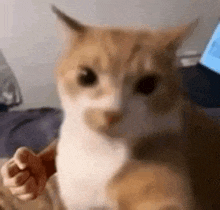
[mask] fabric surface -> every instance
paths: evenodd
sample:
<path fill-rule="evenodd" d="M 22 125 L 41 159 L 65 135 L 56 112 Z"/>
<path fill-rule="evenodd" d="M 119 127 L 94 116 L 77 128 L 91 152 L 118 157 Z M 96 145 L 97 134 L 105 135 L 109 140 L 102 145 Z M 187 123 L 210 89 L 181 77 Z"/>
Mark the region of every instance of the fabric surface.
<path fill-rule="evenodd" d="M 182 75 L 182 84 L 188 95 L 191 100 L 195 102 L 199 105 L 203 107 L 210 108 L 216 108 L 220 107 L 220 74 L 218 74 L 206 68 L 199 64 L 195 65 L 197 66 L 193 66 L 180 68 L 180 71 Z"/>
<path fill-rule="evenodd" d="M 17 81 L 14 74 L 11 69 L 9 65 L 7 64 L 6 60 L 3 55 L 1 49 L 0 52 L 0 104 L 2 104 L 6 105 L 10 107 L 21 104 L 22 102 L 22 98 L 20 89 Z"/>
<path fill-rule="evenodd" d="M 35 109 L 31 109 L 22 111 L 0 112 L 0 157 L 8 157 L 12 156 L 15 152 L 18 147 L 24 146 L 28 147 L 37 153 L 47 146 L 52 140 L 58 136 L 59 132 L 59 128 L 61 124 L 63 115 L 61 110 L 59 109 L 45 107 L 43 108 Z"/>

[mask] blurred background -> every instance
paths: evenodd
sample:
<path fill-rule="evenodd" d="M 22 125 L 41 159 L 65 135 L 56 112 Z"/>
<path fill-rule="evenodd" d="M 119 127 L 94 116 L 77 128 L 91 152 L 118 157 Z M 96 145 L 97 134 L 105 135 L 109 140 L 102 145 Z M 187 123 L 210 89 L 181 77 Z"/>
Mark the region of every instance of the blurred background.
<path fill-rule="evenodd" d="M 101 24 L 129 26 L 140 26 L 146 24 L 154 28 L 170 26 L 175 26 L 179 24 L 189 22 L 199 17 L 200 22 L 192 37 L 188 39 L 178 53 L 179 55 L 196 54 L 200 54 L 204 49 L 218 21 L 220 8 L 220 0 L 129 0 L 18 0 L 0 0 L 0 48 L 8 64 L 16 77 L 22 93 L 23 103 L 15 109 L 25 109 L 45 106 L 60 107 L 59 100 L 57 96 L 54 76 L 53 72 L 56 60 L 60 52 L 61 44 L 57 38 L 56 25 L 56 17 L 51 11 L 50 5 L 54 4 L 69 15 L 77 19 L 82 22 L 90 24 Z"/>

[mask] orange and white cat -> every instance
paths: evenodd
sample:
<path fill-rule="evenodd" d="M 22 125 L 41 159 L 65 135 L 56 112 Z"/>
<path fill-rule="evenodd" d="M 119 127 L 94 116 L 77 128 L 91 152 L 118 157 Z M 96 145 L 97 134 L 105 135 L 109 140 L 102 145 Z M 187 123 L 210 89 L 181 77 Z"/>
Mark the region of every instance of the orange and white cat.
<path fill-rule="evenodd" d="M 130 159 L 139 159 L 141 152 L 135 149 L 143 137 L 147 143 L 150 136 L 160 134 L 154 153 L 159 153 L 166 149 L 165 145 L 161 149 L 157 149 L 158 144 L 163 146 L 165 133 L 184 134 L 184 108 L 189 105 L 180 88 L 180 81 L 175 65 L 175 52 L 187 34 L 192 30 L 193 26 L 184 26 L 163 30 L 136 29 L 122 28 L 85 26 L 69 17 L 55 7 L 52 7 L 64 27 L 65 50 L 57 66 L 57 77 L 58 89 L 65 115 L 60 134 L 56 159 L 58 180 L 62 197 L 68 209 L 114 208 L 109 203 L 109 199 L 106 193 L 106 188 L 114 176 L 121 173 Z M 181 192 L 178 196 L 183 198 L 179 200 L 163 198 L 158 203 L 153 196 L 151 201 L 145 199 L 145 203 L 149 202 L 153 205 L 144 204 L 144 208 L 131 207 L 118 209 L 192 209 L 193 203 L 191 195 L 190 180 L 187 168 L 178 178 L 179 185 L 175 186 L 176 169 L 181 162 L 186 162 L 185 157 L 175 164 L 175 167 L 166 170 L 166 164 L 162 165 L 161 174 L 163 170 L 166 178 L 170 174 L 169 178 L 155 184 L 160 192 L 162 182 L 167 186 L 174 181 L 173 185 L 175 190 L 171 191 L 175 197 L 177 192 Z M 180 151 L 181 147 L 186 148 L 186 141 L 177 141 L 182 138 L 175 137 L 173 144 L 178 146 L 171 152 Z M 159 167 L 153 164 L 146 170 L 155 176 L 160 176 Z M 135 164 L 130 164 L 131 168 L 136 168 Z M 137 174 L 129 178 L 135 180 Z M 143 162 L 143 168 L 147 169 Z M 134 180 L 134 185 L 138 184 Z"/>
<path fill-rule="evenodd" d="M 80 209 L 159 210 L 220 210 L 220 126 L 214 119 L 210 119 L 198 106 L 189 101 L 185 93 L 181 89 L 181 79 L 176 68 L 176 51 L 184 39 L 195 27 L 196 23 L 178 27 L 161 30 L 86 26 L 71 18 L 53 6 L 53 10 L 57 15 L 63 27 L 64 51 L 58 63 L 56 72 L 58 89 L 65 116 L 61 129 L 59 142 L 55 141 L 43 151 L 36 155 L 26 148 L 19 148 L 14 155 L 1 169 L 4 185 L 9 188 L 13 195 L 22 200 L 31 200 L 41 194 L 49 177 L 56 172 L 62 199 L 67 209 Z M 54 166 L 56 158 L 56 169 Z"/>
<path fill-rule="evenodd" d="M 36 198 L 43 191 L 47 179 L 57 171 L 57 175 L 61 196 L 67 209 L 82 209 L 157 210 L 220 210 L 220 127 L 218 123 L 206 116 L 204 112 L 197 106 L 190 102 L 181 89 L 181 79 L 175 66 L 176 58 L 176 51 L 184 39 L 193 29 L 196 23 L 164 30 L 159 30 L 86 26 L 71 18 L 53 6 L 63 28 L 62 32 L 65 42 L 64 51 L 58 63 L 56 72 L 58 89 L 65 116 L 61 129 L 58 144 L 54 142 L 38 155 L 25 148 L 18 149 L 13 158 L 6 163 L 2 169 L 3 181 L 13 194 L 22 200 L 28 200 Z M 57 170 L 53 167 L 55 157 Z"/>

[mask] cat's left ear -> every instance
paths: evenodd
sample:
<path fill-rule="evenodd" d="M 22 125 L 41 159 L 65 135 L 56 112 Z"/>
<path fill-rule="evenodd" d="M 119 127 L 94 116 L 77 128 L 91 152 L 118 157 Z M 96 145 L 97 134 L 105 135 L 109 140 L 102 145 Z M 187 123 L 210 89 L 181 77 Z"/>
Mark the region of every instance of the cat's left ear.
<path fill-rule="evenodd" d="M 76 20 L 75 20 L 67 15 L 56 7 L 57 6 L 52 5 L 52 11 L 56 14 L 58 18 L 57 27 L 58 34 L 60 38 L 64 45 L 65 50 L 67 48 L 68 48 L 75 37 L 79 37 L 84 35 L 87 31 L 89 27 L 82 24 Z"/>
<path fill-rule="evenodd" d="M 84 33 L 86 31 L 87 27 L 75 20 L 68 16 L 63 12 L 60 10 L 54 5 L 52 5 L 52 10 L 63 23 L 66 24 L 67 27 L 69 27 L 69 29 L 73 30 L 78 33 Z"/>
<path fill-rule="evenodd" d="M 178 26 L 179 27 L 169 28 L 161 33 L 166 36 L 163 36 L 163 42 L 162 40 L 163 46 L 164 47 L 165 47 L 167 51 L 171 52 L 175 52 L 182 44 L 185 40 L 191 36 L 195 29 L 198 25 L 199 21 L 199 19 L 197 19 L 189 24 Z"/>

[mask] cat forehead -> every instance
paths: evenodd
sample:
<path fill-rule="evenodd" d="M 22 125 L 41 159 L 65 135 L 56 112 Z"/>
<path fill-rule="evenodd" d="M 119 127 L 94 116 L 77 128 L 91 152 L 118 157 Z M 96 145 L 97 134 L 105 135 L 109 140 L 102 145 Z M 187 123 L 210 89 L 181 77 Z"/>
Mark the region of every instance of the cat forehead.
<path fill-rule="evenodd" d="M 78 46 L 80 48 L 85 49 L 85 47 L 89 47 L 93 46 L 94 48 L 101 49 L 107 52 L 108 54 L 113 56 L 116 55 L 118 56 L 119 53 L 123 52 L 123 58 L 127 54 L 129 57 L 130 53 L 134 53 L 138 51 L 145 46 L 150 45 L 147 47 L 152 48 L 152 44 L 153 38 L 154 38 L 150 32 L 151 31 L 142 30 L 144 31 L 139 30 L 122 28 L 100 27 L 93 27 L 82 37 L 80 37 L 81 41 Z"/>
<path fill-rule="evenodd" d="M 84 37 L 80 37 L 81 40 L 77 41 L 70 51 L 69 58 L 74 61 L 81 66 L 85 66 L 93 68 L 100 67 L 96 69 L 104 72 L 110 72 L 116 74 L 123 73 L 121 72 L 125 71 L 132 74 L 143 73 L 143 69 L 150 70 L 153 58 L 152 52 L 153 50 L 152 42 L 152 38 L 150 32 L 146 31 L 141 31 L 129 29 L 101 28 L 96 28 L 88 32 Z M 142 64 L 140 67 L 140 62 Z"/>

